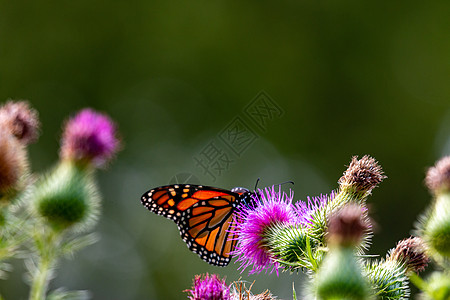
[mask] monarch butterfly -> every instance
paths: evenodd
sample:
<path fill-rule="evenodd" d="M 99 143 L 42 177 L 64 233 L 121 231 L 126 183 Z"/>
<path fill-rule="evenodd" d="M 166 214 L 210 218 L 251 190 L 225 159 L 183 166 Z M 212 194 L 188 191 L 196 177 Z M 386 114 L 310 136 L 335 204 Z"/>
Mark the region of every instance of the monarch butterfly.
<path fill-rule="evenodd" d="M 241 205 L 249 205 L 253 200 L 250 195 L 254 194 L 247 189 L 238 187 L 231 190 L 199 185 L 179 184 L 171 185 L 163 186 L 152 189 L 143 194 L 141 201 L 144 206 L 151 211 L 172 220 L 177 224 L 182 238 L 190 250 L 199 255 L 202 259 L 210 264 L 217 266 L 224 266 L 228 265 L 231 259 L 231 252 L 235 249 L 237 233 L 233 231 L 233 213 L 235 209 Z"/>

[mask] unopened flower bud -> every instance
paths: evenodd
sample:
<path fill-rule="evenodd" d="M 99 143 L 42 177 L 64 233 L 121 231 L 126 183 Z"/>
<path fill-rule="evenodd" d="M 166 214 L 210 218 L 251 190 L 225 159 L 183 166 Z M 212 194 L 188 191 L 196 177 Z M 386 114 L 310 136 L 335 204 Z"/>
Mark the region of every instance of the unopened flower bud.
<path fill-rule="evenodd" d="M 9 203 L 9 201 L 13 200 L 17 193 L 25 188 L 26 180 L 28 173 L 28 161 L 27 154 L 23 145 L 13 137 L 12 137 L 10 133 L 0 129 L 0 202 Z"/>
<path fill-rule="evenodd" d="M 57 231 L 76 226 L 76 228 L 81 229 L 90 225 L 96 218 L 98 214 L 98 202 L 96 189 L 90 175 L 86 173 L 83 169 L 79 169 L 76 165 L 69 162 L 61 162 L 56 169 L 37 184 L 35 192 L 35 208 L 39 215 L 41 215 L 50 226 Z"/>
<path fill-rule="evenodd" d="M 317 299 L 347 299 L 364 300 L 369 298 L 370 293 L 368 284 L 362 274 L 362 269 L 357 259 L 355 258 L 353 249 L 342 247 L 337 247 L 330 249 L 330 251 L 325 257 L 315 279 L 315 287 Z"/>
<path fill-rule="evenodd" d="M 371 227 L 370 222 L 364 210 L 360 205 L 354 204 L 348 204 L 334 213 L 329 217 L 328 230 L 328 234 L 327 238 L 329 243 L 352 247 L 357 246 L 365 233 L 368 233 Z"/>
<path fill-rule="evenodd" d="M 355 194 L 360 197 L 363 197 L 368 194 L 379 184 L 386 178 L 381 167 L 375 159 L 365 154 L 359 161 L 357 156 L 352 157 L 352 161 L 342 177 L 338 180 L 341 190 L 345 191 L 350 194 Z"/>
<path fill-rule="evenodd" d="M 390 251 L 387 260 L 394 260 L 404 265 L 406 269 L 406 273 L 413 272 L 418 273 L 424 270 L 428 264 L 429 259 L 426 253 L 426 246 L 420 237 L 412 237 L 398 242 L 397 246 Z"/>
<path fill-rule="evenodd" d="M 28 102 L 24 101 L 10 101 L 3 105 L 0 109 L 0 122 L 3 126 L 8 127 L 10 133 L 16 137 L 19 141 L 25 145 L 35 142 L 38 138 L 39 134 L 39 130 L 40 124 L 37 111 L 29 106 Z"/>
<path fill-rule="evenodd" d="M 447 156 L 436 163 L 436 165 L 428 170 L 425 181 L 428 187 L 433 193 L 435 197 L 430 207 L 426 213 L 422 218 L 420 227 L 420 234 L 428 246 L 429 246 L 431 255 L 435 255 L 450 258 L 450 156 Z"/>
<path fill-rule="evenodd" d="M 450 192 L 450 156 L 446 156 L 438 161 L 434 166 L 428 169 L 426 176 L 425 182 L 430 191 L 431 191 L 435 194 L 438 194 L 442 192 Z"/>
<path fill-rule="evenodd" d="M 378 260 L 365 263 L 365 273 L 368 280 L 378 299 L 409 299 L 410 291 L 408 278 L 405 273 L 406 269 L 403 262 L 395 260 Z"/>

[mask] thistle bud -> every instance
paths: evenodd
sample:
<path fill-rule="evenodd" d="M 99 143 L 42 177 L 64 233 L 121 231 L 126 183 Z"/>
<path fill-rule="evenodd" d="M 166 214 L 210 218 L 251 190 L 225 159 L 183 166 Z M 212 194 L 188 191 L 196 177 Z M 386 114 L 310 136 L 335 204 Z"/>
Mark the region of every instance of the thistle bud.
<path fill-rule="evenodd" d="M 428 187 L 434 194 L 435 198 L 428 211 L 422 219 L 422 223 L 420 229 L 422 237 L 430 249 L 432 254 L 443 257 L 450 258 L 450 156 L 447 156 L 436 163 L 436 165 L 428 170 L 425 181 Z"/>
<path fill-rule="evenodd" d="M 3 126 L 7 127 L 11 134 L 15 136 L 19 141 L 25 145 L 35 142 L 38 138 L 39 134 L 39 130 L 40 124 L 37 111 L 33 109 L 29 106 L 28 102 L 24 101 L 18 101 L 16 102 L 10 101 L 0 108 L 0 121 Z"/>
<path fill-rule="evenodd" d="M 327 240 L 331 244 L 336 244 L 348 247 L 354 247 L 359 244 L 364 234 L 369 232 L 371 226 L 367 216 L 362 206 L 355 204 L 348 204 L 331 215 L 329 219 Z"/>
<path fill-rule="evenodd" d="M 428 264 L 429 259 L 426 253 L 426 246 L 420 237 L 411 237 L 398 242 L 396 247 L 389 252 L 387 259 L 389 261 L 397 261 L 405 266 L 406 270 L 406 274 L 411 272 L 418 273 L 424 270 Z"/>
<path fill-rule="evenodd" d="M 359 161 L 357 156 L 352 157 L 352 161 L 342 177 L 338 181 L 341 191 L 343 191 L 358 198 L 363 198 L 367 195 L 386 178 L 381 167 L 375 159 L 365 154 Z"/>
<path fill-rule="evenodd" d="M 342 176 L 339 180 L 339 188 L 337 193 L 332 193 L 333 197 L 328 200 L 325 204 L 320 206 L 313 214 L 314 221 L 312 223 L 315 232 L 320 236 L 320 240 L 323 240 L 324 235 L 327 231 L 327 221 L 331 215 L 340 209 L 346 204 L 351 203 L 364 206 L 367 197 L 375 187 L 379 184 L 387 177 L 383 175 L 382 169 L 375 159 L 367 155 L 359 160 L 354 156 L 349 166 Z M 368 248 L 372 234 L 371 235 L 371 226 L 362 238 L 361 250 Z"/>
<path fill-rule="evenodd" d="M 355 204 L 348 204 L 341 209 L 330 216 L 327 240 L 328 240 L 329 252 L 325 257 L 317 275 L 316 282 L 316 293 L 319 299 L 367 299 L 370 293 L 368 288 L 368 284 L 362 274 L 362 268 L 359 262 L 355 257 L 355 250 L 360 241 L 362 236 L 369 229 L 369 222 L 364 218 L 362 207 Z"/>
<path fill-rule="evenodd" d="M 35 195 L 35 211 L 56 231 L 72 228 L 82 229 L 87 227 L 95 221 L 98 215 L 98 199 L 95 185 L 90 174 L 79 168 L 75 164 L 68 162 L 63 162 L 58 165 L 56 169 L 43 179 L 36 186 Z"/>
<path fill-rule="evenodd" d="M 370 292 L 368 286 L 368 284 L 362 274 L 362 269 L 357 259 L 355 258 L 353 249 L 344 247 L 335 247 L 326 255 L 315 280 L 315 287 L 317 299 L 368 299 Z"/>
<path fill-rule="evenodd" d="M 24 189 L 28 173 L 28 161 L 27 154 L 23 145 L 14 138 L 10 133 L 0 129 L 0 202 L 4 203 L 8 203 L 14 199 L 18 192 Z"/>
<path fill-rule="evenodd" d="M 378 297 L 377 299 L 409 299 L 410 291 L 408 278 L 405 273 L 406 270 L 404 265 L 401 261 L 393 260 L 376 260 L 378 261 L 367 262 L 364 269 L 365 271 L 366 277 L 370 283 L 373 290 Z"/>
<path fill-rule="evenodd" d="M 431 191 L 435 194 L 445 193 L 450 191 L 450 156 L 446 156 L 440 160 L 432 167 L 428 169 L 426 176 L 425 182 L 430 191 Z"/>

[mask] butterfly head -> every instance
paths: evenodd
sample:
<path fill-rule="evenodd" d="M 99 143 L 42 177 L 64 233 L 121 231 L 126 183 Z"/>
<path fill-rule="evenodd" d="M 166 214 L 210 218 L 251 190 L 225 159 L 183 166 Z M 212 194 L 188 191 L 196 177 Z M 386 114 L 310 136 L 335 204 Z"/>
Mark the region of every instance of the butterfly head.
<path fill-rule="evenodd" d="M 248 189 L 241 187 L 236 187 L 231 190 L 231 191 L 240 195 L 239 199 L 241 204 L 247 207 L 253 207 L 257 206 L 257 202 L 255 200 L 253 196 L 257 194 L 256 193 L 255 191 L 251 191 Z"/>
<path fill-rule="evenodd" d="M 251 192 L 247 189 L 242 187 L 236 187 L 230 190 L 232 191 L 232 192 L 240 194 L 248 193 Z"/>

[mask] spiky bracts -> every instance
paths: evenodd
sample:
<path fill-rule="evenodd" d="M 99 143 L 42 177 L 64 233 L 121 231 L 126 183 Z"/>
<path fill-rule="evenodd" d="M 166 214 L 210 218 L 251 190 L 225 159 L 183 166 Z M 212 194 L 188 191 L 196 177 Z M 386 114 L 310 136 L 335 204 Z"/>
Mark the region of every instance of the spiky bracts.
<path fill-rule="evenodd" d="M 51 228 L 57 231 L 72 228 L 76 231 L 84 231 L 91 228 L 98 218 L 99 212 L 99 198 L 96 186 L 91 172 L 86 173 L 83 169 L 78 168 L 75 164 L 68 162 L 64 162 L 59 164 L 54 170 L 44 177 L 37 184 L 34 194 L 35 201 L 33 202 L 35 210 L 43 219 L 44 223 L 50 225 Z"/>
<path fill-rule="evenodd" d="M 387 300 L 408 299 L 410 294 L 409 281 L 405 273 L 405 269 L 401 262 L 395 261 L 380 260 L 378 261 L 370 261 L 365 263 L 364 267 L 365 275 L 371 285 L 374 294 L 378 299 Z"/>
<path fill-rule="evenodd" d="M 429 259 L 426 253 L 426 246 L 420 238 L 416 237 L 411 237 L 398 242 L 397 246 L 389 251 L 385 259 L 365 263 L 365 269 L 366 275 L 369 279 L 376 296 L 381 299 L 407 299 L 410 293 L 409 284 L 409 276 L 424 270 L 428 263 Z"/>
<path fill-rule="evenodd" d="M 358 160 L 357 156 L 352 157 L 352 161 L 342 177 L 338 181 L 341 190 L 346 192 L 347 194 L 354 195 L 357 201 L 362 199 L 366 196 L 386 178 L 381 167 L 375 159 L 367 155 Z"/>
<path fill-rule="evenodd" d="M 387 260 L 392 261 L 396 261 L 403 265 L 406 269 L 406 273 L 418 273 L 425 270 L 427 266 L 430 259 L 427 254 L 427 247 L 421 238 L 417 237 L 411 237 L 398 242 L 397 246 L 389 251 L 387 258 Z"/>

